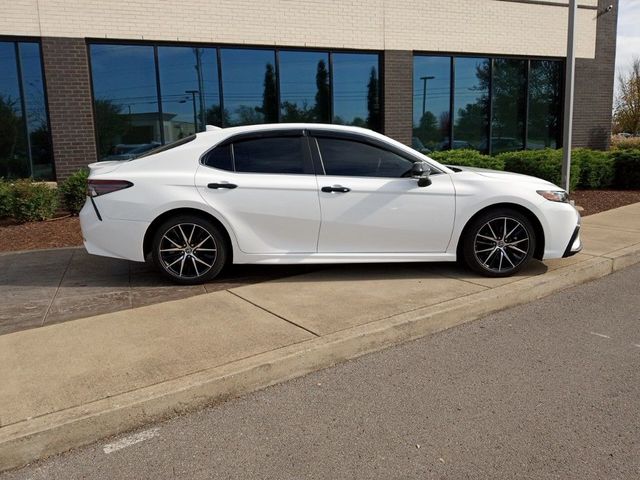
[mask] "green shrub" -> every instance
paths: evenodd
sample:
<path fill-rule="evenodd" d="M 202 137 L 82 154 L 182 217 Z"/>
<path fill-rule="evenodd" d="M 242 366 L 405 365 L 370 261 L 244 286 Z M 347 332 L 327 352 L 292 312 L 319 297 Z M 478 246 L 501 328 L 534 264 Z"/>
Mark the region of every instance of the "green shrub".
<path fill-rule="evenodd" d="M 627 189 L 640 189 L 640 149 L 622 149 L 620 150 L 612 150 L 609 155 L 613 162 L 614 168 L 614 179 L 613 183 L 616 188 Z"/>
<path fill-rule="evenodd" d="M 0 178 L 0 218 L 9 217 L 12 213 L 12 198 L 11 187 L 10 183 Z"/>
<path fill-rule="evenodd" d="M 572 150 L 572 163 L 579 165 L 580 171 L 578 186 L 585 189 L 609 188 L 612 184 L 614 176 L 614 162 L 606 152 L 602 151 L 581 148 Z"/>
<path fill-rule="evenodd" d="M 29 179 L 25 180 L 18 180 L 11 183 L 11 193 L 12 215 L 17 221 L 22 222 L 42 220 L 52 218 L 58 207 L 58 192 L 47 184 L 42 182 L 36 182 Z"/>
<path fill-rule="evenodd" d="M 76 172 L 67 178 L 59 187 L 64 207 L 68 211 L 72 214 L 77 214 L 82 208 L 86 199 L 87 181 L 89 172 L 85 169 L 81 169 Z"/>
<path fill-rule="evenodd" d="M 461 150 L 448 150 L 429 153 L 429 157 L 445 165 L 460 166 L 465 166 L 498 170 L 504 170 L 504 162 L 499 158 L 481 154 L 480 152 L 473 150 L 459 149 Z"/>
<path fill-rule="evenodd" d="M 562 150 L 543 149 L 539 150 L 519 151 L 502 153 L 496 157 L 504 161 L 505 166 L 504 170 L 534 176 L 551 182 L 561 187 L 562 154 Z M 574 161 L 571 166 L 570 187 L 571 192 L 575 189 L 580 179 L 580 166 L 578 161 Z"/>

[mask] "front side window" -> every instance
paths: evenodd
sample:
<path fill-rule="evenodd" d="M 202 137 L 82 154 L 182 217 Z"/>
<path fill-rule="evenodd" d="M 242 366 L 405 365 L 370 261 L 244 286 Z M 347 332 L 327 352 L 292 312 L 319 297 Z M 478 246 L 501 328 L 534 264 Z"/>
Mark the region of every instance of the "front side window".
<path fill-rule="evenodd" d="M 303 137 L 299 136 L 291 137 L 262 138 L 233 142 L 233 155 L 236 172 L 283 174 L 304 174 L 304 160 Z"/>
<path fill-rule="evenodd" d="M 413 162 L 390 151 L 367 144 L 351 140 L 331 138 L 317 138 L 318 144 L 326 175 L 369 177 L 381 177 L 400 178 L 408 175 L 412 168 Z"/>

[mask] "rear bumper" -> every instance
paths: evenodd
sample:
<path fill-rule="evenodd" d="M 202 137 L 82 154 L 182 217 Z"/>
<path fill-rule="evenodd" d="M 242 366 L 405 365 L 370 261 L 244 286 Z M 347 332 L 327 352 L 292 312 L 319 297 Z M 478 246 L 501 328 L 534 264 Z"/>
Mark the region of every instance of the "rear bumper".
<path fill-rule="evenodd" d="M 124 259 L 134 261 L 144 261 L 143 245 L 144 239 L 149 223 L 145 222 L 112 219 L 104 216 L 88 198 L 79 215 L 84 245 L 88 253 L 96 255 Z"/>

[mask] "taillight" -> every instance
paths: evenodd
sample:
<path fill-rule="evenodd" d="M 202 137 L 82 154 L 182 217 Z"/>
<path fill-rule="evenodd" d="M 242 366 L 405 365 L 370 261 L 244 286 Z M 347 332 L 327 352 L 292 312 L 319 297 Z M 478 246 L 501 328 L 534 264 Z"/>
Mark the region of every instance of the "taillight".
<path fill-rule="evenodd" d="M 133 186 L 133 183 L 128 181 L 122 180 L 96 180 L 88 179 L 88 195 L 92 197 L 96 197 L 102 195 L 125 189 Z"/>

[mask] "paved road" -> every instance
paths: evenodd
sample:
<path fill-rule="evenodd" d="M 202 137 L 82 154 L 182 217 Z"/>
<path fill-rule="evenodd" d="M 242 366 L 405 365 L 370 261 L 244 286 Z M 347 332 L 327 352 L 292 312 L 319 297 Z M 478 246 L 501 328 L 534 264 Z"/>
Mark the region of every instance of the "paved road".
<path fill-rule="evenodd" d="M 378 353 L 202 411 L 147 428 L 133 436 L 125 435 L 7 474 L 6 479 L 190 479 L 223 478 L 252 479 L 275 478 L 371 479 L 410 478 L 485 479 L 549 478 L 572 479 L 640 479 L 640 266 L 635 266 L 598 281 L 395 348 Z"/>

